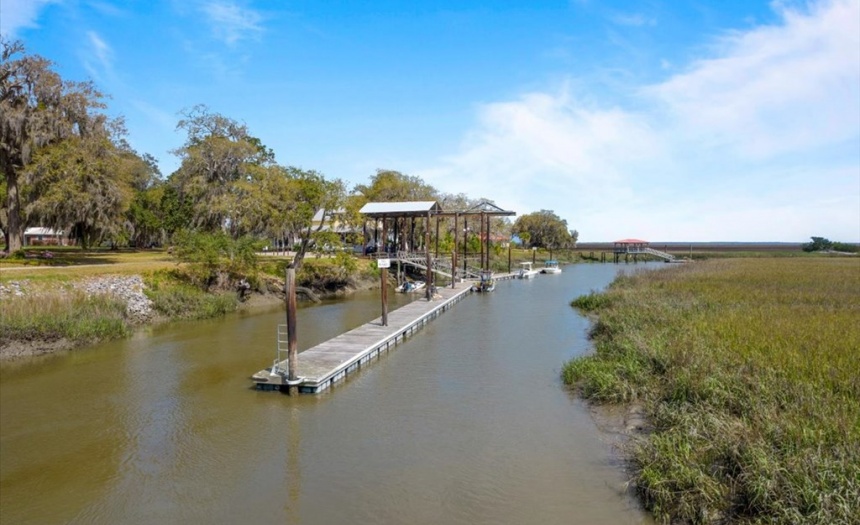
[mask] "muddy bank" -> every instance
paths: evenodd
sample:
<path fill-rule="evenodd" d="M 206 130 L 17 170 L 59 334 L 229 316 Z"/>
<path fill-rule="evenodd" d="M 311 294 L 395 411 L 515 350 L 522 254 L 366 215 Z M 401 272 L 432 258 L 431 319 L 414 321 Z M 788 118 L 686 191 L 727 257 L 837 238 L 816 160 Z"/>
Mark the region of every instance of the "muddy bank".
<path fill-rule="evenodd" d="M 77 345 L 73 342 L 67 339 L 62 339 L 54 341 L 15 341 L 5 344 L 0 344 L 0 360 L 14 359 L 18 358 L 39 356 L 74 349 Z"/>
<path fill-rule="evenodd" d="M 0 301 L 13 301 L 21 298 L 36 297 L 47 299 L 80 293 L 88 297 L 99 295 L 108 295 L 121 299 L 126 306 L 126 319 L 131 326 L 137 329 L 173 321 L 172 319 L 159 313 L 145 291 L 146 285 L 141 275 L 121 276 L 108 275 L 96 277 L 84 278 L 57 286 L 47 287 L 43 284 L 35 283 L 27 279 L 6 281 L 0 284 Z M 75 341 L 67 338 L 45 338 L 31 337 L 25 340 L 0 341 L 0 360 L 5 360 L 37 356 L 70 350 L 98 342 L 98 340 Z M 284 305 L 285 299 L 283 279 L 266 278 L 256 290 L 249 291 L 236 307 L 236 312 L 250 314 Z M 328 289 L 309 283 L 298 295 L 300 301 L 315 301 L 346 297 L 358 291 L 379 288 L 379 283 L 376 279 L 352 279 L 342 288 Z M 222 290 L 211 294 L 234 292 Z"/>

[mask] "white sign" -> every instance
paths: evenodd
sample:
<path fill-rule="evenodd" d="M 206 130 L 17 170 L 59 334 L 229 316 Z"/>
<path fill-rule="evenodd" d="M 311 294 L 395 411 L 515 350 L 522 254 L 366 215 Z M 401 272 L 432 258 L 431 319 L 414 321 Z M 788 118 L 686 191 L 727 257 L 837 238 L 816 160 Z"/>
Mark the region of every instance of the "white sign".
<path fill-rule="evenodd" d="M 390 268 L 390 259 L 388 258 L 381 258 L 377 260 L 378 269 L 379 268 L 381 269 L 386 268 Z"/>

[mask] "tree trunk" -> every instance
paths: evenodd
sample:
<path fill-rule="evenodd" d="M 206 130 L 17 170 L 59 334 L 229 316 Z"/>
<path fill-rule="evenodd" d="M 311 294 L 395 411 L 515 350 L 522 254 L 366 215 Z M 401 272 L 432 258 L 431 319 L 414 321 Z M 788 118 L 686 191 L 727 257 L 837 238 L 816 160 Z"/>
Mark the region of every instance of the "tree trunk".
<path fill-rule="evenodd" d="M 7 204 L 8 216 L 6 234 L 7 250 L 10 254 L 22 248 L 23 244 L 23 231 L 20 221 L 20 202 L 17 176 L 13 173 L 6 175 L 7 185 Z"/>
<path fill-rule="evenodd" d="M 83 251 L 87 251 L 89 249 L 90 241 L 90 237 L 87 226 L 82 223 L 81 225 L 80 232 L 81 246 Z"/>

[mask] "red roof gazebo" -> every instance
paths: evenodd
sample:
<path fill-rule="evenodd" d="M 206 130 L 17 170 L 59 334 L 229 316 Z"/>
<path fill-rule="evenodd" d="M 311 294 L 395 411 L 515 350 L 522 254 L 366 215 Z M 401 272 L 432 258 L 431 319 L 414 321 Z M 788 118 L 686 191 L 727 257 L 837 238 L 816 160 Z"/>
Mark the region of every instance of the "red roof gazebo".
<path fill-rule="evenodd" d="M 614 253 L 637 253 L 642 251 L 649 246 L 649 242 L 644 240 L 631 238 L 614 241 Z"/>

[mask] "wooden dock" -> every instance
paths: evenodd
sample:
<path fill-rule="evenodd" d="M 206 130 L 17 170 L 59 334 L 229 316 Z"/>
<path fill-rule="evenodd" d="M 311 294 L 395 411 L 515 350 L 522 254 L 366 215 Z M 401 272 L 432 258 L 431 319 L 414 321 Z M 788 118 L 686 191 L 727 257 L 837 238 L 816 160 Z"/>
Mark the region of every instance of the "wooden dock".
<path fill-rule="evenodd" d="M 395 346 L 431 320 L 471 293 L 473 282 L 467 280 L 453 287 L 437 288 L 437 298 L 432 300 L 419 299 L 388 313 L 388 326 L 382 326 L 381 317 L 322 343 L 298 354 L 297 375 L 299 379 L 292 385 L 287 384 L 287 359 L 274 362 L 272 367 L 259 371 L 251 377 L 259 389 L 270 390 L 281 390 L 291 386 L 297 387 L 300 393 L 319 393 L 353 373 L 372 360 Z"/>

